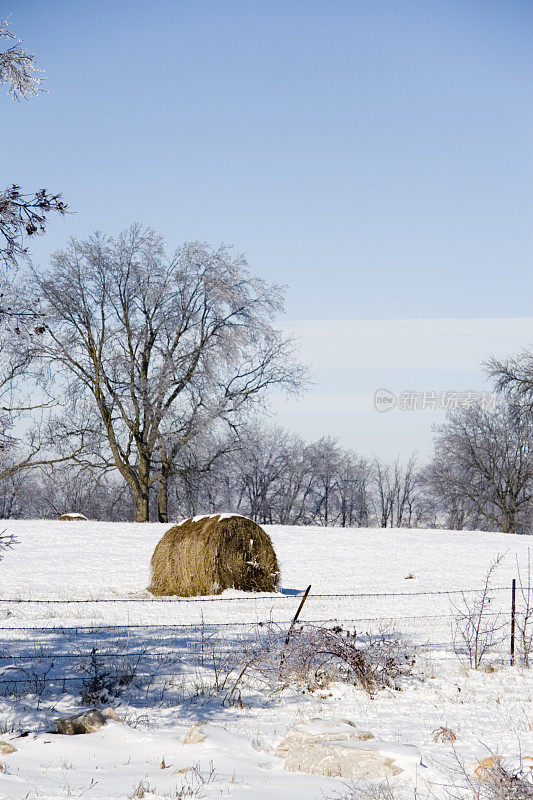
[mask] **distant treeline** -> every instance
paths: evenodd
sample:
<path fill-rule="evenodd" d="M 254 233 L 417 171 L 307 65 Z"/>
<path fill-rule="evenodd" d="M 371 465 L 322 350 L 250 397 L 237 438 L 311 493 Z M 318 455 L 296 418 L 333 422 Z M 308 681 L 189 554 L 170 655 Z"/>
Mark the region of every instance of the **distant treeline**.
<path fill-rule="evenodd" d="M 255 421 L 221 438 L 199 437 L 181 451 L 168 476 L 168 517 L 174 519 L 215 511 L 236 511 L 264 524 L 339 526 L 344 527 L 437 527 L 528 533 L 531 528 L 533 485 L 532 433 L 528 415 L 521 414 L 502 398 L 496 410 L 484 410 L 479 404 L 450 414 L 448 421 L 436 431 L 434 459 L 428 464 L 419 464 L 413 455 L 405 464 L 361 457 L 329 437 L 310 443 L 282 429 Z M 134 510 L 130 492 L 116 474 L 67 462 L 18 473 L 0 483 L 0 514 L 4 517 L 55 517 L 66 511 L 82 512 L 91 519 L 112 520 L 133 520 Z M 153 518 L 157 518 L 157 484 L 153 485 L 150 498 Z"/>

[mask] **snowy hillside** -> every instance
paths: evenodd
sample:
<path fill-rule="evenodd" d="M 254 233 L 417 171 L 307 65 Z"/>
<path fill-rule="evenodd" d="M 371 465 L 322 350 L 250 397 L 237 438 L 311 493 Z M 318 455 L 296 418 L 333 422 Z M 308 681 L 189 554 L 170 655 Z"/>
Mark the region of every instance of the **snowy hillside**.
<path fill-rule="evenodd" d="M 413 745 L 420 750 L 420 765 L 407 765 L 397 779 L 400 795 L 431 783 L 439 796 L 447 796 L 441 786 L 454 780 L 452 745 L 433 741 L 435 730 L 442 726 L 454 731 L 456 756 L 467 766 L 493 752 L 508 756 L 533 753 L 533 679 L 529 670 L 508 666 L 508 635 L 484 664 L 491 668 L 472 671 L 452 650 L 452 616 L 463 601 L 460 591 L 481 588 L 488 568 L 499 553 L 505 555 L 493 578 L 491 613 L 509 621 L 511 579 L 517 576 L 517 561 L 525 575 L 531 538 L 492 533 L 468 532 L 267 527 L 280 562 L 282 591 L 276 595 L 251 596 L 233 590 L 204 601 L 152 601 L 147 592 L 150 556 L 167 525 L 7 520 L 0 526 L 19 540 L 0 563 L 1 658 L 0 739 L 11 742 L 18 751 L 1 757 L 0 798 L 124 798 L 143 795 L 152 798 L 195 796 L 311 800 L 343 794 L 343 780 L 285 771 L 274 750 L 292 724 L 317 717 L 327 720 L 349 719 L 388 745 Z M 190 687 L 206 675 L 198 668 L 198 648 L 206 642 L 232 646 L 252 634 L 251 623 L 279 622 L 285 631 L 308 584 L 313 588 L 302 613 L 302 620 L 339 622 L 361 634 L 386 630 L 400 636 L 416 660 L 411 674 L 395 692 L 385 688 L 372 694 L 339 682 L 308 693 L 292 686 L 274 695 L 251 690 L 236 703 L 222 704 L 220 696 Z M 132 686 L 109 701 L 129 724 L 110 723 L 97 733 L 79 737 L 51 735 L 56 717 L 81 710 L 78 682 L 93 646 L 126 657 L 161 655 L 160 676 L 137 692 Z M 193 721 L 200 719 L 208 723 L 206 742 L 184 746 L 182 739 Z M 15 738 L 22 729 L 31 732 L 27 737 Z"/>

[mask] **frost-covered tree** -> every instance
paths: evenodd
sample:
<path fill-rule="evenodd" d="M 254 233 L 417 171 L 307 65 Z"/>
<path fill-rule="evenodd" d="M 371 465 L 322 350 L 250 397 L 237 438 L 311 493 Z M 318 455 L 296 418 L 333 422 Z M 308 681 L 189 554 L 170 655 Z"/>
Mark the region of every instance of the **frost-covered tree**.
<path fill-rule="evenodd" d="M 106 476 L 105 480 L 99 481 L 97 476 L 92 476 L 72 463 L 66 463 L 55 465 L 45 465 L 39 469 L 22 475 L 21 485 L 18 489 L 18 495 L 22 502 L 21 514 L 26 518 L 55 518 L 67 512 L 80 512 L 90 519 L 99 520 L 119 521 L 131 519 L 131 504 L 126 487 L 123 482 Z"/>
<path fill-rule="evenodd" d="M 370 524 L 371 510 L 371 479 L 372 471 L 370 463 L 363 457 L 358 456 L 355 452 L 348 450 L 342 462 L 337 484 L 338 492 L 338 507 L 337 524 L 343 527 L 365 527 Z"/>
<path fill-rule="evenodd" d="M 230 460 L 236 502 L 235 507 L 259 523 L 270 524 L 283 520 L 286 525 L 293 518 L 295 505 L 299 505 L 303 459 L 303 449 L 301 440 L 281 428 L 268 426 L 255 421 L 240 431 L 236 449 Z"/>
<path fill-rule="evenodd" d="M 374 458 L 371 480 L 373 491 L 374 506 L 377 520 L 380 527 L 416 527 L 422 524 L 433 524 L 434 520 L 432 511 L 417 464 L 415 455 L 411 455 L 406 464 L 402 465 L 397 457 L 391 464 Z"/>
<path fill-rule="evenodd" d="M 9 93 L 15 100 L 28 99 L 44 90 L 43 85 L 42 70 L 35 65 L 35 53 L 29 53 L 22 46 L 22 40 L 16 37 L 10 29 L 10 17 L 0 21 L 0 38 L 5 39 L 11 44 L 0 53 L 0 83 L 7 84 Z"/>
<path fill-rule="evenodd" d="M 68 387 L 71 404 L 63 416 L 63 438 L 79 448 L 79 433 L 88 437 L 104 468 L 117 470 L 133 492 L 136 521 L 148 521 L 150 487 L 165 477 L 160 468 L 162 451 L 189 440 L 221 420 L 229 423 L 263 398 L 270 387 L 295 392 L 305 380 L 305 371 L 292 358 L 292 343 L 272 327 L 272 321 L 283 308 L 282 290 L 250 275 L 244 257 L 235 256 L 225 247 L 214 249 L 198 243 L 186 243 L 169 259 L 160 236 L 135 224 L 115 239 L 96 234 L 87 241 L 72 240 L 66 250 L 53 254 L 50 270 L 45 274 L 34 273 L 34 293 L 42 298 L 47 331 L 42 341 L 42 358 L 61 370 Z"/>
<path fill-rule="evenodd" d="M 512 533 L 530 530 L 533 494 L 533 429 L 530 419 L 503 398 L 495 410 L 483 408 L 480 403 L 451 413 L 446 423 L 438 427 L 435 442 L 435 456 L 427 474 L 431 491 L 448 517 L 448 524 L 458 528 L 470 526 Z"/>
<path fill-rule="evenodd" d="M 0 260 L 5 267 L 16 267 L 18 259 L 27 257 L 28 251 L 25 245 L 25 238 L 45 232 L 47 217 L 51 212 L 66 213 L 67 207 L 60 195 L 41 189 L 33 193 L 24 193 L 18 185 L 13 184 L 0 192 Z M 0 43 L 6 41 L 6 47 L 0 51 L 0 84 L 7 84 L 8 94 L 15 100 L 29 99 L 43 90 L 42 70 L 38 69 L 35 63 L 35 54 L 27 52 L 22 46 L 22 40 L 18 39 L 10 30 L 10 18 L 0 21 Z M 0 307 L 0 314 L 7 315 L 9 311 L 3 301 Z"/>
<path fill-rule="evenodd" d="M 527 348 L 507 359 L 499 360 L 494 358 L 488 361 L 486 365 L 487 372 L 495 382 L 497 389 L 506 393 L 513 399 L 520 403 L 523 408 L 530 414 L 533 409 L 533 352 Z"/>
<path fill-rule="evenodd" d="M 12 296 L 8 309 L 10 313 L 0 323 L 0 481 L 14 476 L 23 471 L 34 468 L 50 460 L 57 461 L 57 456 L 50 453 L 50 441 L 46 435 L 43 415 L 53 401 L 46 393 L 46 378 L 40 373 L 41 390 L 37 390 L 36 369 L 36 356 L 40 338 L 45 329 L 41 320 L 30 321 L 24 297 Z"/>
<path fill-rule="evenodd" d="M 276 426 L 266 426 L 263 419 L 239 427 L 237 435 L 227 436 L 225 449 L 221 456 L 214 458 L 209 469 L 202 471 L 184 468 L 173 478 L 172 485 L 177 487 L 177 496 L 187 503 L 179 506 L 179 514 L 186 516 L 215 509 L 241 512 L 262 524 L 360 526 L 369 524 L 369 472 L 367 462 L 351 451 L 341 448 L 335 440 L 326 437 L 309 445 L 300 437 Z M 205 452 L 213 452 L 213 443 L 207 440 L 203 446 Z M 206 463 L 205 454 L 199 463 Z M 219 450 L 223 448 L 223 441 L 218 444 Z"/>
<path fill-rule="evenodd" d="M 28 259 L 28 249 L 25 244 L 26 237 L 45 233 L 48 214 L 53 211 L 64 215 L 67 211 L 67 207 L 59 194 L 52 194 L 46 189 L 41 189 L 34 193 L 23 193 L 20 187 L 16 185 L 12 185 L 0 192 L 0 259 L 3 263 L 5 268 L 15 268 L 21 258 Z M 0 313 L 5 316 L 10 314 L 10 310 L 5 304 L 0 308 Z"/>
<path fill-rule="evenodd" d="M 43 443 L 35 431 L 31 434 L 26 448 L 15 451 L 15 442 L 10 434 L 19 415 L 42 407 L 43 403 L 28 399 L 28 379 L 35 349 L 33 339 L 44 331 L 32 302 L 25 301 L 14 276 L 19 260 L 27 258 L 28 252 L 25 243 L 27 238 L 45 231 L 48 213 L 55 211 L 64 214 L 67 209 L 60 196 L 43 189 L 33 193 L 25 193 L 15 184 L 0 192 L 0 479 L 13 475 L 41 460 Z M 42 72 L 35 66 L 35 53 L 29 53 L 21 46 L 22 42 L 9 29 L 9 18 L 0 22 L 0 84 L 7 84 L 8 94 L 16 100 L 29 99 L 42 91 Z"/>

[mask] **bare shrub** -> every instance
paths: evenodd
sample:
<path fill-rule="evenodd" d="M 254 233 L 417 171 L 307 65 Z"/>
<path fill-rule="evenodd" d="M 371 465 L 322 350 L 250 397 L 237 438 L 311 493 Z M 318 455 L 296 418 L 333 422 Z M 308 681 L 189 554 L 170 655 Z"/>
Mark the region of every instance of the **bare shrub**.
<path fill-rule="evenodd" d="M 101 659 L 97 655 L 96 648 L 93 647 L 89 662 L 80 664 L 79 670 L 87 676 L 83 679 L 80 694 L 83 705 L 93 705 L 107 702 L 114 688 L 112 678 L 109 671 L 105 670 Z"/>
<path fill-rule="evenodd" d="M 466 655 L 471 668 L 478 669 L 487 654 L 494 651 L 503 640 L 505 635 L 504 630 L 506 623 L 501 614 L 492 611 L 490 604 L 492 600 L 491 589 L 490 585 L 495 571 L 505 556 L 500 554 L 491 564 L 485 576 L 483 588 L 478 592 L 470 597 L 465 594 L 461 594 L 461 601 L 456 604 L 452 602 L 452 606 L 454 614 L 453 623 L 453 645 L 455 654 L 461 656 Z"/>
<path fill-rule="evenodd" d="M 342 792 L 328 796 L 325 800 L 398 800 L 395 793 L 394 786 L 387 780 L 378 783 L 374 783 L 363 780 L 352 782 L 345 783 Z"/>
<path fill-rule="evenodd" d="M 519 593 L 521 600 L 521 604 L 515 618 L 515 622 L 518 633 L 518 643 L 519 657 L 524 666 L 529 667 L 533 653 L 533 580 L 531 566 L 531 554 L 528 547 L 527 568 L 525 575 L 521 571 L 517 556 L 517 566 Z"/>
<path fill-rule="evenodd" d="M 533 784 L 527 780 L 526 768 L 521 764 L 518 768 L 514 768 L 507 764 L 503 758 L 496 756 L 487 760 L 489 763 L 478 776 L 480 785 L 475 794 L 475 800 L 479 797 L 482 800 L 533 800 Z"/>
<path fill-rule="evenodd" d="M 358 640 L 356 631 L 345 630 L 340 626 L 328 627 L 320 625 L 304 624 L 294 629 L 288 643 L 283 648 L 279 671 L 279 681 L 287 684 L 299 679 L 304 681 L 310 689 L 322 687 L 332 681 L 339 681 L 359 686 L 371 693 L 386 686 L 398 688 L 397 680 L 409 673 L 415 659 L 406 652 L 405 644 L 395 635 L 366 636 L 366 643 Z"/>
<path fill-rule="evenodd" d="M 0 734 L 13 733 L 16 731 L 16 727 L 15 722 L 7 717 L 0 717 Z"/>
<path fill-rule="evenodd" d="M 147 780 L 140 780 L 138 784 L 133 788 L 132 793 L 128 796 L 128 800 L 141 800 L 146 797 L 146 795 L 152 793 L 152 789 L 149 784 Z"/>
<path fill-rule="evenodd" d="M 435 763 L 435 765 L 445 770 L 448 779 L 435 785 L 430 782 L 424 782 L 425 788 L 424 795 L 430 800 L 436 797 L 435 786 L 443 787 L 445 800 L 533 800 L 533 773 L 521 756 L 508 758 L 486 749 L 490 756 L 481 759 L 474 766 L 465 764 L 452 743 L 450 757 L 445 761 Z M 517 750 L 521 752 L 520 741 Z"/>
<path fill-rule="evenodd" d="M 531 772 L 520 758 L 517 764 L 502 756 L 495 754 L 480 761 L 471 774 L 454 750 L 455 775 L 446 792 L 449 800 L 533 800 L 533 783 L 531 783 Z"/>
<path fill-rule="evenodd" d="M 371 694 L 383 687 L 400 688 L 400 679 L 411 672 L 414 661 L 405 644 L 397 635 L 384 633 L 374 636 L 357 637 L 356 632 L 345 630 L 338 625 L 329 627 L 307 623 L 294 627 L 287 642 L 287 632 L 274 622 L 256 626 L 255 634 L 242 637 L 240 643 L 232 642 L 231 646 L 216 639 L 205 636 L 197 649 L 198 665 L 196 679 L 190 688 L 189 697 L 197 699 L 221 696 L 224 704 L 243 705 L 242 696 L 245 690 L 274 694 L 288 687 L 311 692 L 326 688 L 333 680 L 348 683 L 363 688 Z"/>
<path fill-rule="evenodd" d="M 89 659 L 78 666 L 78 671 L 86 676 L 82 680 L 80 694 L 82 705 L 96 705 L 108 703 L 112 698 L 116 698 L 128 687 L 132 684 L 139 674 L 140 663 L 146 652 L 139 653 L 133 657 L 126 654 L 122 657 L 109 660 L 109 656 L 99 654 L 93 646 Z M 144 679 L 150 681 L 152 676 Z M 110 663 L 105 667 L 106 661 Z"/>
<path fill-rule="evenodd" d="M 333 680 L 358 686 L 371 693 L 386 686 L 399 689 L 398 680 L 410 672 L 415 660 L 407 651 L 405 645 L 396 635 L 386 634 L 358 639 L 356 631 L 344 630 L 340 625 L 328 626 L 306 623 L 294 627 L 289 638 L 274 624 L 269 624 L 262 637 L 252 644 L 247 642 L 237 669 L 233 669 L 236 679 L 224 684 L 230 687 L 230 695 L 233 699 L 245 680 L 250 680 L 254 686 L 259 684 L 269 692 L 277 692 L 291 685 L 309 692 L 327 687 Z"/>
<path fill-rule="evenodd" d="M 30 694 L 36 695 L 39 704 L 50 684 L 54 663 L 52 659 L 49 665 L 40 670 L 34 665 L 28 667 L 9 665 L 4 668 L 0 673 L 0 681 L 1 687 L 0 696 L 4 698 L 19 699 Z"/>

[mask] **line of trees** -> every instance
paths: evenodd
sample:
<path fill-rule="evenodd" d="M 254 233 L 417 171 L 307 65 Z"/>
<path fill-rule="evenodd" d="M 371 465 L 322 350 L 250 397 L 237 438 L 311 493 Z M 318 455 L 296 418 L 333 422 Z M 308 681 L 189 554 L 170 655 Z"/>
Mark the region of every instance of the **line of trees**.
<path fill-rule="evenodd" d="M 278 427 L 265 425 L 263 421 L 247 422 L 214 438 L 205 430 L 182 447 L 167 480 L 167 513 L 172 520 L 212 511 L 237 511 L 265 524 L 398 528 L 437 527 L 531 533 L 533 513 L 533 433 L 528 415 L 503 397 L 494 411 L 476 404 L 453 413 L 436 431 L 434 458 L 421 466 L 413 456 L 404 464 L 364 458 L 328 437 L 310 443 Z M 133 517 L 131 493 L 117 471 L 98 470 L 73 460 L 19 472 L 0 482 L 0 516 L 55 517 L 67 510 L 81 512 L 94 519 L 129 520 Z M 159 504 L 159 489 L 154 483 L 149 492 L 149 505 L 156 516 Z"/>
<path fill-rule="evenodd" d="M 530 532 L 533 526 L 533 436 L 531 408 L 521 380 L 519 395 L 502 384 L 499 404 L 490 410 L 477 403 L 449 414 L 446 422 L 436 429 L 433 460 L 421 466 L 412 456 L 405 464 L 365 458 L 327 437 L 311 443 L 282 429 L 269 426 L 256 407 L 271 385 L 296 390 L 305 378 L 302 369 L 290 359 L 290 342 L 280 338 L 259 315 L 253 319 L 258 331 L 238 330 L 238 345 L 229 334 L 210 344 L 208 300 L 203 297 L 201 319 L 189 318 L 182 328 L 189 334 L 178 356 L 171 334 L 178 324 L 168 311 L 157 315 L 143 293 L 154 299 L 161 288 L 149 293 L 150 283 L 141 282 L 142 292 L 117 294 L 131 301 L 132 311 L 114 301 L 118 322 L 102 308 L 102 294 L 95 290 L 75 302 L 83 287 L 69 274 L 70 295 L 56 274 L 46 290 L 56 292 L 68 319 L 55 320 L 47 309 L 45 333 L 36 338 L 5 334 L 7 345 L 0 353 L 0 360 L 7 351 L 14 366 L 7 384 L 13 398 L 19 396 L 17 414 L 28 418 L 24 437 L 5 440 L 0 451 L 0 516 L 53 517 L 70 509 L 98 519 L 146 521 L 151 518 L 163 521 L 215 510 L 239 511 L 264 524 L 397 527 L 438 527 Z M 20 383 L 29 379 L 44 401 L 24 407 Z M 225 308 L 216 318 L 220 329 L 234 315 Z M 120 329 L 120 320 L 129 320 L 125 337 Z M 262 358 L 254 361 L 257 340 Z M 90 307 L 95 297 L 100 301 L 96 311 Z M 84 263 L 77 276 L 86 275 Z"/>
<path fill-rule="evenodd" d="M 365 459 L 341 447 L 334 439 L 326 438 L 310 443 L 280 428 L 255 421 L 245 423 L 236 431 L 229 431 L 216 442 L 214 455 L 210 436 L 199 436 L 183 448 L 168 479 L 168 511 L 171 518 L 186 517 L 213 510 L 230 510 L 244 514 L 263 524 L 309 525 L 357 527 L 379 524 L 390 527 L 400 524 L 434 523 L 431 514 L 425 512 L 414 460 L 405 468 Z M 16 474 L 0 483 L 0 516 L 58 516 L 67 508 L 97 519 L 127 520 L 132 518 L 131 494 L 117 473 L 96 472 L 72 461 L 62 465 L 54 465 Z M 149 500 L 153 512 L 157 512 L 159 493 L 154 484 Z"/>

